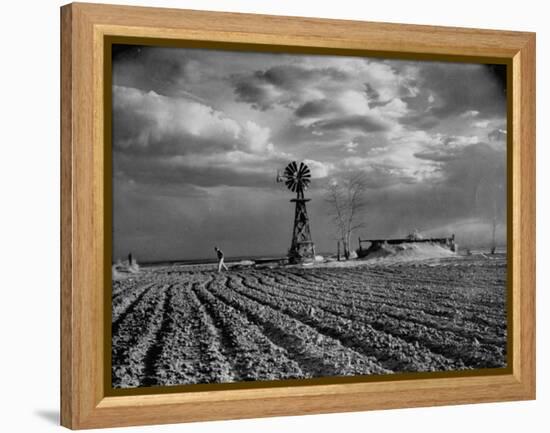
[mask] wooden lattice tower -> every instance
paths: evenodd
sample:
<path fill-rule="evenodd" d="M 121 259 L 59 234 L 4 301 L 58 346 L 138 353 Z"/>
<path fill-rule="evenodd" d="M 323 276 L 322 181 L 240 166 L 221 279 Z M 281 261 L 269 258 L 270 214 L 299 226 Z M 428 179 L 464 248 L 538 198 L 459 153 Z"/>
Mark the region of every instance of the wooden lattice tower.
<path fill-rule="evenodd" d="M 302 162 L 298 165 L 294 160 L 285 169 L 283 174 L 277 177 L 277 182 L 284 182 L 289 189 L 297 194 L 295 198 L 290 201 L 295 203 L 295 215 L 291 245 L 288 256 L 291 263 L 300 263 L 314 260 L 315 256 L 315 247 L 311 237 L 311 231 L 306 206 L 306 202 L 311 200 L 304 197 L 304 193 L 311 181 L 311 173 L 307 165 Z"/>

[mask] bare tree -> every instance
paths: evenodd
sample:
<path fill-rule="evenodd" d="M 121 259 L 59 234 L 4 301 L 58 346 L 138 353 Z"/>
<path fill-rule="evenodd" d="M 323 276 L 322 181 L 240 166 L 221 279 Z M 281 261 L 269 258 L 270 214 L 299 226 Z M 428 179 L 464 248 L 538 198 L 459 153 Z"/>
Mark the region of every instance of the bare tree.
<path fill-rule="evenodd" d="M 367 207 L 366 193 L 367 187 L 367 182 L 364 174 L 355 172 L 345 174 L 337 178 L 331 178 L 326 187 L 326 201 L 330 207 L 330 214 L 335 225 L 338 237 L 342 241 L 345 259 L 350 259 L 351 247 L 350 245 L 352 232 L 364 226 L 362 218 Z"/>
<path fill-rule="evenodd" d="M 492 229 L 491 238 L 490 253 L 494 254 L 497 246 L 496 233 L 499 222 L 499 218 L 504 210 L 505 202 L 502 198 L 505 187 L 502 183 L 494 180 L 494 177 L 482 177 L 476 186 L 475 195 L 475 200 L 478 211 L 483 218 L 490 221 L 491 229 Z"/>

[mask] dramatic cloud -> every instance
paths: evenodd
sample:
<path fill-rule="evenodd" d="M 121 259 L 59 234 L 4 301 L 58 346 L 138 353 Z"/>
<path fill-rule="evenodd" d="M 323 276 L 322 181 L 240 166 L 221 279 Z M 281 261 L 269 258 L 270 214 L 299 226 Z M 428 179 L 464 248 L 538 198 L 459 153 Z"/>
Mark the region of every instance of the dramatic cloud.
<path fill-rule="evenodd" d="M 275 182 L 277 172 L 293 160 L 306 162 L 312 171 L 312 187 L 307 191 L 313 236 L 319 252 L 331 251 L 334 239 L 323 188 L 334 178 L 350 171 L 360 171 L 366 179 L 370 206 L 365 216 L 365 236 L 403 236 L 415 228 L 434 235 L 458 234 L 459 243 L 482 244 L 487 241 L 493 219 L 497 219 L 499 242 L 505 243 L 506 205 L 506 78 L 503 66 L 440 62 L 417 62 L 336 56 L 295 55 L 115 45 L 113 53 L 113 165 L 114 257 L 125 256 L 130 250 L 141 260 L 201 258 L 211 254 L 212 244 L 222 244 L 230 257 L 258 254 L 283 255 L 288 247 L 293 211 L 291 202 L 292 194 Z"/>
<path fill-rule="evenodd" d="M 402 98 L 410 107 L 416 109 L 407 120 L 409 125 L 424 128 L 430 128 L 438 124 L 440 120 L 454 116 L 459 116 L 463 118 L 478 118 L 481 114 L 485 117 L 495 117 L 504 118 L 506 114 L 506 99 L 505 90 L 499 80 L 495 79 L 494 73 L 487 66 L 468 64 L 453 67 L 446 63 L 433 63 L 427 64 L 418 70 L 417 84 L 419 90 L 416 95 Z M 419 111 L 423 108 L 423 117 Z"/>
<path fill-rule="evenodd" d="M 377 119 L 366 116 L 358 115 L 352 115 L 343 117 L 321 120 L 314 122 L 311 127 L 318 130 L 348 130 L 368 133 L 373 132 L 383 131 L 387 129 L 386 125 Z"/>
<path fill-rule="evenodd" d="M 267 110 L 277 104 L 292 107 L 300 100 L 305 100 L 309 97 L 322 94 L 322 89 L 329 87 L 335 82 L 345 82 L 348 77 L 346 73 L 334 68 L 306 68 L 294 65 L 282 65 L 273 67 L 264 71 L 260 70 L 249 74 L 242 74 L 233 76 L 234 88 L 238 100 L 249 103 L 255 108 L 262 110 Z"/>

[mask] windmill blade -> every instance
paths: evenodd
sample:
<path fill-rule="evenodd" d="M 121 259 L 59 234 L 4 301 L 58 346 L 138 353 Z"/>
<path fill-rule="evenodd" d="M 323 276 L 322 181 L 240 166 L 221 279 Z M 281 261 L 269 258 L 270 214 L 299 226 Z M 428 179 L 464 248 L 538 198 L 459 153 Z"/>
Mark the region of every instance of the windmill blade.
<path fill-rule="evenodd" d="M 303 193 L 305 189 L 307 189 L 311 182 L 311 171 L 307 165 L 303 162 L 291 161 L 285 168 L 283 174 L 278 176 L 279 182 L 284 182 L 288 189 L 294 192 Z"/>
<path fill-rule="evenodd" d="M 294 179 L 290 179 L 286 182 L 287 188 L 294 192 L 296 191 L 297 183 L 298 182 Z"/>
<path fill-rule="evenodd" d="M 309 169 L 306 164 L 301 163 L 300 168 L 298 174 L 301 178 L 305 177 L 307 173 L 308 174 L 310 173 Z"/>
<path fill-rule="evenodd" d="M 295 178 L 296 176 L 296 172 L 292 170 L 292 168 L 291 167 L 287 167 L 287 169 L 285 171 L 285 176 L 288 178 Z"/>
<path fill-rule="evenodd" d="M 292 172 L 292 168 L 291 170 L 290 164 L 285 168 L 284 173 L 284 175 L 288 177 L 292 177 L 293 173 Z"/>
<path fill-rule="evenodd" d="M 291 169 L 293 175 L 295 175 L 297 171 L 297 163 L 298 162 L 294 161 L 290 163 L 289 166 Z"/>

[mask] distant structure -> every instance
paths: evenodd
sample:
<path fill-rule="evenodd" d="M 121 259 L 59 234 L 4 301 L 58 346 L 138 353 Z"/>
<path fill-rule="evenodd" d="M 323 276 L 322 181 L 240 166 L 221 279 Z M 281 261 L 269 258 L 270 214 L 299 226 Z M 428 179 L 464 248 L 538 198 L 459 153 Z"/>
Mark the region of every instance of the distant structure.
<path fill-rule="evenodd" d="M 306 202 L 311 200 L 304 197 L 304 192 L 311 182 L 311 173 L 307 165 L 300 161 L 299 167 L 296 161 L 289 163 L 282 174 L 278 173 L 277 178 L 277 182 L 284 182 L 289 190 L 296 193 L 296 198 L 289 201 L 296 202 L 293 232 L 291 246 L 288 255 L 290 263 L 299 263 L 313 261 L 315 258 L 315 247 L 312 238 L 306 206 Z"/>
<path fill-rule="evenodd" d="M 393 239 L 361 239 L 359 236 L 359 248 L 357 251 L 358 257 L 365 257 L 371 253 L 380 249 L 384 244 L 391 245 L 395 245 L 411 243 L 430 243 L 439 245 L 452 251 L 453 252 L 457 252 L 458 246 L 455 241 L 455 236 L 453 233 L 451 237 L 433 238 L 424 238 L 416 231 L 405 238 Z M 371 245 L 367 248 L 363 247 L 363 243 Z"/>

